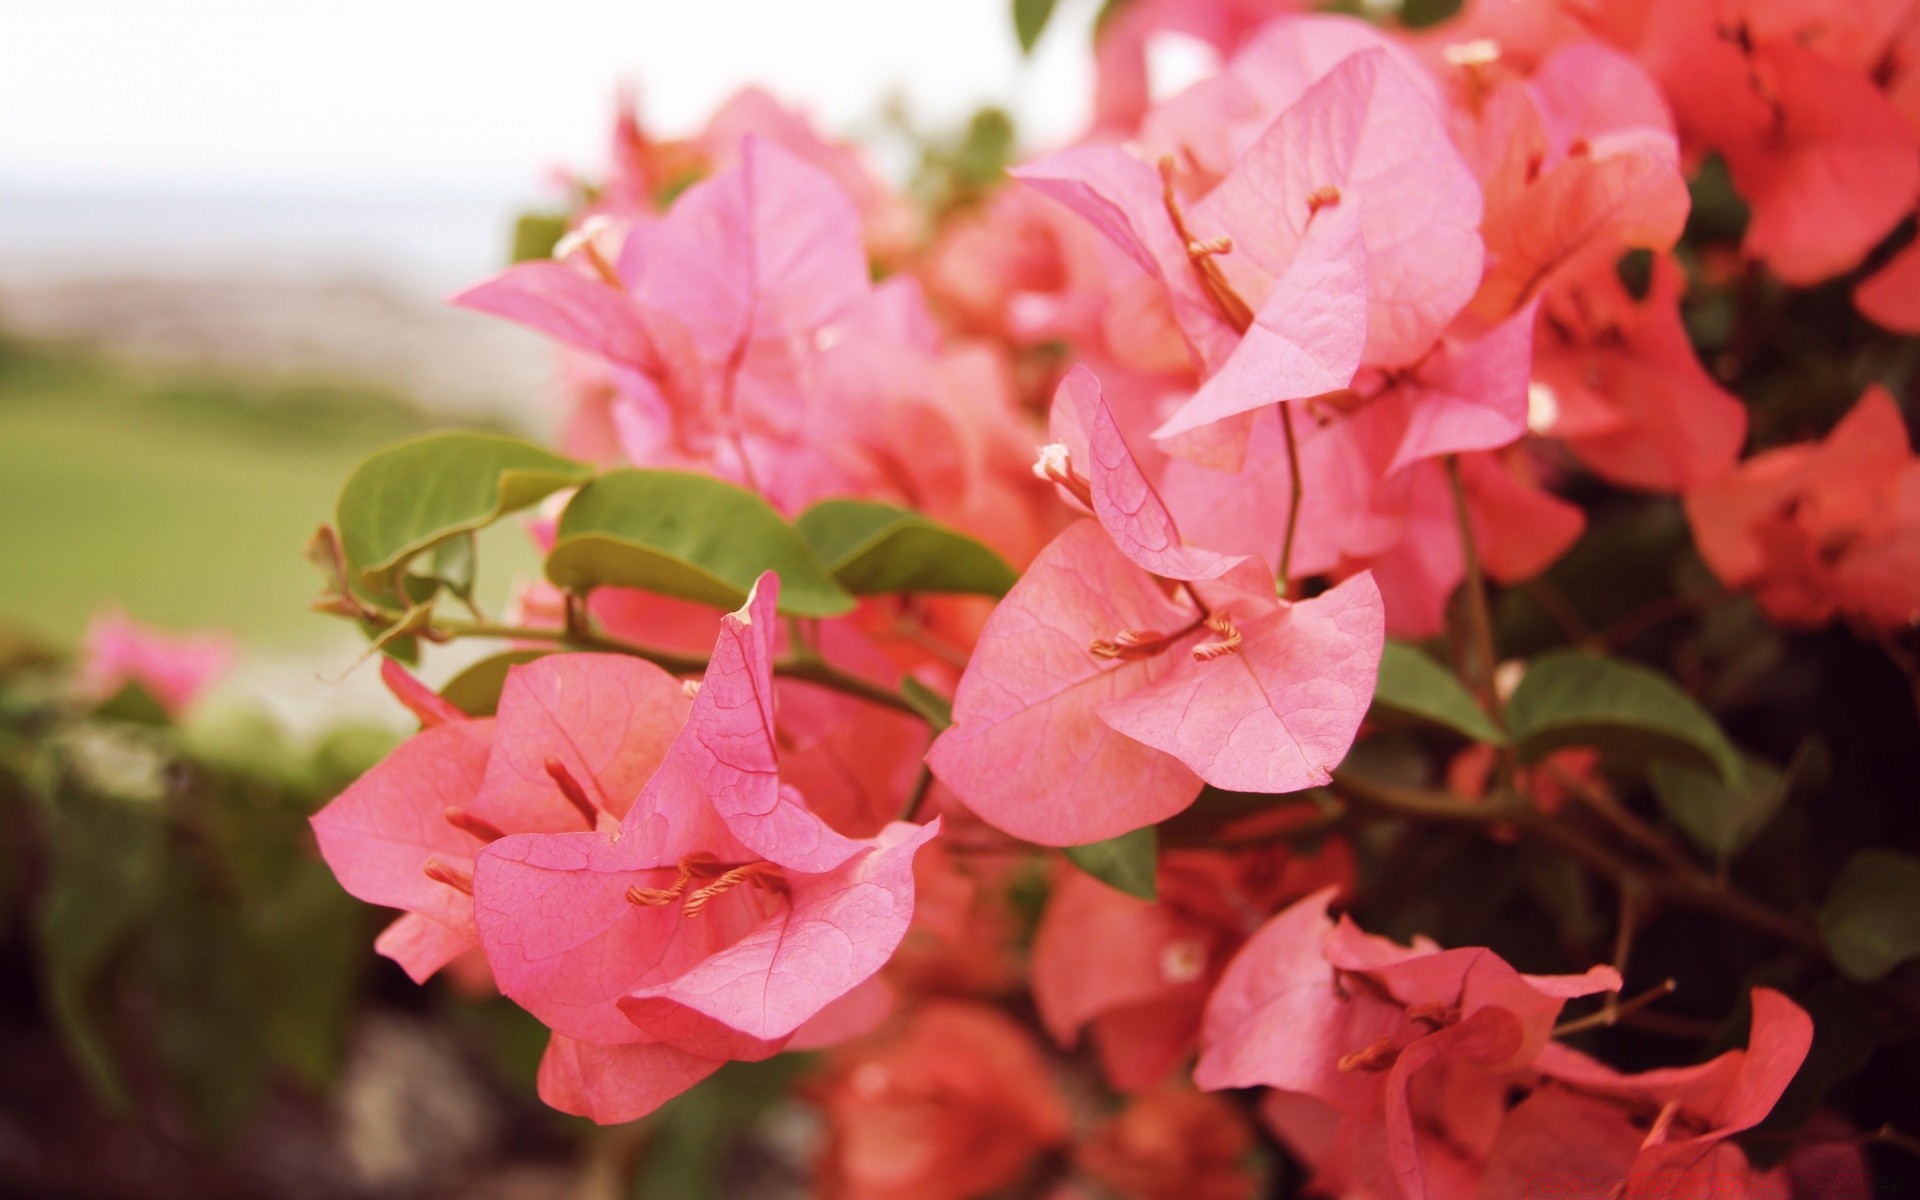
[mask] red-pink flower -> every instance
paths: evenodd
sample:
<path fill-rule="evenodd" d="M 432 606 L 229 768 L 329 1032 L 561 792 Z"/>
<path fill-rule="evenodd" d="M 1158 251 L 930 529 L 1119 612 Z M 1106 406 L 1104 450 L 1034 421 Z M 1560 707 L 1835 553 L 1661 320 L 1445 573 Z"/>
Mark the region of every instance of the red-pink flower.
<path fill-rule="evenodd" d="M 469 721 L 396 666 L 383 666 L 383 676 L 426 726 L 329 804 L 312 821 L 322 854 L 346 890 L 365 901 L 407 911 L 375 945 L 421 982 L 459 954 L 478 946 L 471 896 L 475 859 L 484 846 L 508 833 L 614 828 L 657 767 L 685 716 L 688 705 L 679 682 L 651 663 L 621 655 L 569 654 L 548 656 L 511 669 L 495 717 Z"/>
<path fill-rule="evenodd" d="M 1426 1177 L 1436 1164 L 1416 1110 L 1437 1091 L 1446 1095 L 1443 1114 L 1451 1122 L 1470 1122 L 1475 1111 L 1503 1105 L 1509 1079 L 1539 1058 L 1566 999 L 1620 988 L 1619 975 L 1601 966 L 1578 976 L 1525 976 L 1486 949 L 1441 950 L 1427 943 L 1408 947 L 1365 934 L 1344 917 L 1337 924 L 1326 915 L 1331 891 L 1322 891 L 1283 911 L 1257 933 L 1230 965 L 1207 1005 L 1195 1082 L 1205 1090 L 1264 1085 L 1292 1095 L 1286 1114 L 1329 1151 L 1343 1140 L 1378 1130 L 1380 1167 L 1411 1200 L 1427 1194 Z M 1438 1139 L 1442 1158 L 1450 1151 L 1447 1139 Z"/>
<path fill-rule="evenodd" d="M 140 624 L 120 610 L 107 610 L 94 615 L 84 632 L 75 690 L 90 700 L 106 700 L 130 684 L 139 686 L 171 716 L 180 716 L 232 665 L 236 652 L 232 639 L 221 633 L 169 634 Z"/>
<path fill-rule="evenodd" d="M 1253 1136 L 1243 1112 L 1225 1098 L 1171 1086 L 1139 1097 L 1080 1144 L 1075 1159 L 1085 1174 L 1114 1193 L 1135 1200 L 1249 1200 L 1259 1186 L 1253 1164 Z"/>
<path fill-rule="evenodd" d="M 1222 970 L 1259 923 L 1279 905 L 1330 884 L 1344 887 L 1351 882 L 1352 858 L 1344 843 L 1335 841 L 1311 858 L 1278 848 L 1236 853 L 1190 850 L 1170 850 L 1159 858 L 1157 900 L 1149 902 L 1127 895 L 1079 871 L 1062 871 L 1035 933 L 1032 968 L 1032 997 L 1049 1032 L 1065 1047 L 1087 1030 L 1107 1078 L 1115 1087 L 1132 1092 L 1162 1082 L 1196 1047 L 1202 1009 Z"/>
<path fill-rule="evenodd" d="M 840 1200 L 969 1200 L 1018 1181 L 1036 1155 L 1065 1141 L 1069 1130 L 1066 1107 L 1036 1043 L 1019 1025 L 995 1009 L 963 1002 L 932 1001 L 915 1010 L 902 1025 L 836 1053 L 817 1089 L 829 1130 L 819 1165 L 822 1194 Z"/>
<path fill-rule="evenodd" d="M 1358 575 L 1323 595 L 1294 603 L 1276 598 L 1272 572 L 1264 565 L 1188 545 L 1134 457 L 1090 374 L 1070 374 L 1055 405 L 1082 412 L 1071 423 L 1086 431 L 1090 479 L 1078 476 L 1064 447 L 1051 448 L 1043 464 L 1053 477 L 1083 495 L 1098 519 L 1074 524 L 1042 553 L 990 619 L 954 697 L 954 725 L 935 742 L 927 763 L 967 806 L 1001 829 L 1041 844 L 1068 845 L 1099 840 L 1162 820 L 1190 804 L 1204 780 L 1233 790 L 1287 792 L 1325 783 L 1353 740 L 1370 699 L 1384 635 L 1379 597 L 1370 577 Z"/>
<path fill-rule="evenodd" d="M 1766 612 L 1777 621 L 1798 626 L 1819 626 L 1841 616 L 1881 629 L 1901 629 L 1920 619 L 1920 462 L 1910 450 L 1906 425 L 1890 394 L 1875 384 L 1822 442 L 1783 447 L 1757 455 L 1729 474 L 1687 495 L 1686 507 L 1701 554 L 1727 586 L 1752 589 Z"/>
<path fill-rule="evenodd" d="M 683 728 L 623 818 L 592 831 L 519 834 L 496 839 L 479 854 L 472 878 L 477 929 L 501 989 L 548 1025 L 557 1035 L 541 1078 L 548 1102 L 601 1121 L 628 1120 L 647 1111 L 730 1058 L 766 1058 L 798 1038 L 810 1045 L 823 1024 L 835 1035 L 880 1014 L 862 987 L 889 958 L 912 917 L 913 854 L 939 827 L 893 824 L 871 839 L 849 839 L 827 826 L 779 776 L 771 674 L 777 581 L 768 575 L 743 610 L 726 618 L 706 676 Z"/>
<path fill-rule="evenodd" d="M 1702 368 L 1681 319 L 1679 301 L 1685 285 L 1680 267 L 1668 258 L 1655 258 L 1647 295 L 1635 301 L 1609 269 L 1549 298 L 1542 311 L 1534 359 L 1533 431 L 1564 442 L 1589 470 L 1618 485 L 1660 492 L 1683 492 L 1727 474 L 1737 460 L 1747 429 L 1747 409 Z"/>

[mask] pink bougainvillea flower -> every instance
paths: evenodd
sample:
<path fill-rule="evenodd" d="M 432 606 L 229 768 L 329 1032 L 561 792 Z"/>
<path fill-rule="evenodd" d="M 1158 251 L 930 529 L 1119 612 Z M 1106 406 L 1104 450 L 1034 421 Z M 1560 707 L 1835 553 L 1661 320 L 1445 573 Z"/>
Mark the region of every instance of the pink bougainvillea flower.
<path fill-rule="evenodd" d="M 1202 786 L 1199 778 L 1176 759 L 1114 731 L 1097 717 L 1100 704 L 1168 674 L 1203 636 L 1192 611 L 1169 599 L 1147 574 L 1120 554 L 1096 522 L 1082 521 L 1069 528 L 1044 550 L 993 613 L 955 694 L 955 724 L 935 741 L 926 758 L 933 772 L 989 824 L 1041 844 L 1068 845 L 1098 840 L 1163 820 L 1188 805 Z M 1089 648 L 1126 630 L 1184 631 L 1162 654 L 1129 658 L 1096 656 Z"/>
<path fill-rule="evenodd" d="M 1905 629 L 1920 617 L 1920 462 L 1910 449 L 1907 430 L 1898 406 L 1884 389 L 1875 384 L 1823 442 L 1773 449 L 1745 462 L 1736 471 L 1687 495 L 1686 507 L 1701 554 L 1726 586 L 1752 589 L 1763 608 L 1776 621 L 1800 627 L 1822 626 L 1840 616 L 1878 629 Z"/>
<path fill-rule="evenodd" d="M 1096 76 L 1094 123 L 1097 128 L 1113 136 L 1129 136 L 1147 113 L 1156 95 L 1149 76 L 1148 48 L 1155 39 L 1171 33 L 1199 40 L 1225 58 L 1267 22 L 1305 7 L 1300 0 L 1141 0 L 1113 9 L 1097 30 L 1095 46 Z"/>
<path fill-rule="evenodd" d="M 1626 248 L 1669 251 L 1682 232 L 1691 205 L 1672 122 L 1654 84 L 1634 61 L 1605 46 L 1585 41 L 1562 48 L 1541 62 L 1532 78 L 1482 95 L 1466 110 L 1478 125 L 1463 135 L 1488 147 L 1482 177 L 1486 192 L 1485 229 L 1490 265 L 1472 310 L 1484 320 L 1508 316 L 1559 281 L 1608 270 Z M 1478 67 L 1469 62 L 1459 69 L 1470 73 Z"/>
<path fill-rule="evenodd" d="M 456 303 L 522 322 L 608 362 L 618 394 L 610 413 L 624 453 L 635 464 L 704 465 L 732 479 L 761 484 L 783 501 L 786 474 L 817 465 L 805 451 L 804 399 L 798 375 L 818 335 L 869 293 L 859 215 L 839 185 L 817 168 L 760 138 L 746 138 L 734 167 L 685 191 L 664 218 L 632 222 L 616 256 L 591 237 L 578 240 L 562 262 L 525 262 L 457 296 Z"/>
<path fill-rule="evenodd" d="M 392 695 L 420 721 L 422 728 L 451 723 L 467 719 L 467 715 L 421 681 L 396 660 L 382 655 L 380 670 L 381 679 Z"/>
<path fill-rule="evenodd" d="M 1427 89 L 1383 50 L 1372 47 L 1334 62 L 1250 143 L 1221 180 L 1201 179 L 1203 194 L 1185 207 L 1179 155 L 1163 158 L 1160 174 L 1116 146 L 1081 146 L 1047 158 L 1016 173 L 1020 179 L 1078 212 L 1164 284 L 1173 313 L 1204 374 L 1217 377 L 1164 432 L 1169 436 L 1267 404 L 1302 398 L 1345 387 L 1358 363 L 1397 367 L 1418 359 L 1471 295 L 1481 273 L 1480 190 L 1446 136 Z M 1364 323 L 1353 305 L 1364 294 Z"/>
<path fill-rule="evenodd" d="M 1920 144 L 1912 127 L 1865 75 L 1788 44 L 1757 50 L 1751 66 L 1777 116 L 1763 135 L 1722 148 L 1736 187 L 1754 209 L 1744 248 L 1790 283 L 1809 285 L 1851 268 L 1909 212 L 1920 189 Z"/>
<path fill-rule="evenodd" d="M 471 897 L 473 859 L 497 829 L 468 821 L 468 811 L 480 789 L 492 747 L 493 719 L 451 721 L 424 729 L 403 743 L 311 819 L 321 853 L 344 889 L 361 900 L 407 911 L 375 944 L 380 952 L 395 960 L 417 981 L 424 981 L 457 955 L 477 945 Z"/>
<path fill-rule="evenodd" d="M 1622 1075 L 1558 1043 L 1541 1053 L 1537 1066 L 1549 1081 L 1536 1095 L 1541 1107 L 1567 1107 L 1561 1088 L 1614 1101 L 1612 1114 L 1589 1110 L 1581 1126 L 1612 1126 L 1613 1133 L 1591 1138 L 1593 1147 L 1611 1147 L 1615 1160 L 1611 1172 L 1634 1200 L 1673 1195 L 1702 1197 L 1746 1193 L 1744 1184 L 1756 1176 L 1740 1148 L 1727 1139 L 1759 1124 L 1772 1109 L 1804 1061 L 1812 1041 L 1813 1026 L 1805 1011 L 1777 991 L 1757 987 L 1751 994 L 1752 1020 L 1747 1049 L 1730 1051 L 1699 1065 Z M 1495 1165 L 1513 1171 L 1524 1170 L 1524 1163 L 1506 1161 L 1523 1156 L 1513 1143 L 1541 1137 L 1539 1114 L 1495 1149 Z M 1524 1103 L 1509 1122 L 1528 1109 Z"/>
<path fill-rule="evenodd" d="M 130 684 L 139 686 L 170 716 L 180 717 L 233 663 L 237 653 L 232 639 L 221 633 L 169 634 L 138 623 L 120 610 L 108 610 L 92 616 L 82 637 L 75 690 L 89 700 L 106 700 Z"/>
<path fill-rule="evenodd" d="M 1344 918 L 1337 924 L 1326 915 L 1331 891 L 1322 891 L 1283 911 L 1255 934 L 1229 966 L 1207 1005 L 1195 1082 L 1205 1090 L 1263 1085 L 1315 1102 L 1298 1111 L 1324 1113 L 1333 1126 L 1327 1140 L 1338 1141 L 1342 1124 L 1356 1131 L 1377 1125 L 1383 1135 L 1382 1158 L 1401 1195 L 1425 1196 L 1428 1164 L 1414 1115 L 1417 1091 L 1436 1087 L 1447 1093 L 1447 1110 L 1456 1114 L 1503 1101 L 1510 1078 L 1540 1057 L 1566 999 L 1619 989 L 1619 975 L 1603 966 L 1577 976 L 1524 976 L 1486 949 L 1441 950 L 1428 945 L 1404 946 L 1365 934 Z"/>
<path fill-rule="evenodd" d="M 1658 492 L 1684 492 L 1726 474 L 1736 462 L 1748 428 L 1745 406 L 1710 377 L 1698 361 L 1680 316 L 1679 301 L 1685 284 L 1678 263 L 1657 257 L 1647 295 L 1635 302 L 1611 271 L 1594 276 L 1565 295 L 1550 298 L 1543 311 L 1536 343 L 1529 423 L 1535 432 L 1562 441 L 1588 468 L 1616 485 Z"/>
<path fill-rule="evenodd" d="M 618 825 L 585 832 L 518 834 L 494 841 L 478 856 L 473 881 L 477 928 L 500 987 L 561 1037 L 551 1078 L 570 1087 L 546 1098 L 600 1119 L 631 1119 L 672 1093 L 650 1087 L 580 1101 L 578 1090 L 595 1079 L 626 1080 L 619 1061 L 678 1063 L 670 1079 L 695 1072 L 682 1056 L 718 1062 L 774 1054 L 817 1018 L 840 1030 L 849 1018 L 830 1009 L 875 974 L 891 954 L 912 917 L 913 854 L 939 827 L 892 824 L 873 839 L 848 839 L 829 828 L 779 776 L 773 720 L 771 671 L 777 580 L 764 575 L 744 609 L 725 618 L 709 668 L 684 727 Z"/>
<path fill-rule="evenodd" d="M 1301 249 L 1315 215 L 1331 204 L 1357 208 L 1366 252 L 1369 315 L 1364 361 L 1371 366 L 1401 367 L 1418 359 L 1471 296 L 1482 274 L 1481 191 L 1448 137 L 1425 88 L 1382 50 L 1369 50 L 1343 59 L 1275 120 L 1223 181 L 1195 205 L 1193 231 L 1202 239 L 1226 234 L 1235 250 L 1219 257 L 1222 271 L 1243 296 L 1263 295 L 1256 281 L 1277 279 Z"/>
<path fill-rule="evenodd" d="M 1748 25 L 1743 13 L 1724 11 L 1718 0 L 1676 0 L 1647 7 L 1641 20 L 1623 22 L 1611 32 L 1653 72 L 1668 96 L 1689 151 L 1716 152 L 1724 158 L 1736 189 L 1753 210 L 1742 247 L 1792 285 L 1811 285 L 1853 268 L 1910 210 L 1920 187 L 1920 136 L 1865 66 L 1825 54 L 1813 42 L 1775 19 Z M 1859 4 L 1806 9 L 1795 19 L 1843 29 Z"/>
<path fill-rule="evenodd" d="M 1243 1112 L 1226 1098 L 1172 1086 L 1140 1096 L 1079 1144 L 1075 1159 L 1083 1172 L 1116 1194 L 1146 1200 L 1252 1200 L 1259 1183 L 1254 1167 L 1252 1131 Z"/>
<path fill-rule="evenodd" d="M 382 935 L 375 947 L 422 982 L 463 951 L 477 947 L 471 897 L 474 860 L 482 847 L 508 833 L 612 827 L 654 771 L 687 710 L 681 684 L 651 663 L 623 655 L 553 654 L 511 669 L 494 718 L 470 720 L 395 664 L 382 666 L 383 678 L 423 721 L 423 728 L 312 819 L 321 852 L 346 890 L 363 900 L 409 911 Z"/>
<path fill-rule="evenodd" d="M 1352 853 L 1337 840 L 1312 857 L 1279 848 L 1234 854 L 1211 851 L 1170 850 L 1159 858 L 1157 902 L 1139 900 L 1075 870 L 1061 873 L 1034 936 L 1032 994 L 1048 1032 L 1065 1047 L 1087 1029 L 1108 1080 L 1117 1088 L 1132 1092 L 1161 1082 L 1194 1051 L 1205 1001 L 1222 970 L 1262 918 L 1282 904 L 1330 884 L 1351 884 Z"/>
<path fill-rule="evenodd" d="M 1242 791 L 1289 792 L 1324 783 L 1351 744 L 1370 699 L 1383 639 L 1380 598 L 1369 576 L 1359 575 L 1322 596 L 1292 604 L 1276 598 L 1270 568 L 1254 560 L 1235 563 L 1182 543 L 1171 515 L 1133 456 L 1103 400 L 1081 375 L 1063 383 L 1062 404 L 1086 403 L 1091 479 L 1077 475 L 1064 446 L 1043 453 L 1042 468 L 1081 497 L 1098 519 L 1073 525 L 1043 552 L 990 619 L 955 695 L 954 723 L 929 750 L 928 765 L 970 808 L 999 829 L 1041 844 L 1068 845 L 1103 839 L 1162 820 L 1190 804 L 1202 780 Z M 1019 774 L 1003 769 L 1010 760 L 1026 764 Z"/>
<path fill-rule="evenodd" d="M 923 1004 L 901 1025 L 839 1051 L 830 1059 L 826 1077 L 814 1086 L 828 1126 L 818 1166 L 823 1194 L 854 1200 L 967 1200 L 1015 1183 L 1037 1155 L 1066 1141 L 1070 1127 L 1065 1103 L 1033 1038 L 1008 1016 L 983 1005 L 941 999 Z"/>
<path fill-rule="evenodd" d="M 619 654 L 553 654 L 510 669 L 494 719 L 493 746 L 481 787 L 468 809 L 472 816 L 513 833 L 564 832 L 616 827 L 659 764 L 687 715 L 688 701 L 679 683 L 652 663 Z"/>

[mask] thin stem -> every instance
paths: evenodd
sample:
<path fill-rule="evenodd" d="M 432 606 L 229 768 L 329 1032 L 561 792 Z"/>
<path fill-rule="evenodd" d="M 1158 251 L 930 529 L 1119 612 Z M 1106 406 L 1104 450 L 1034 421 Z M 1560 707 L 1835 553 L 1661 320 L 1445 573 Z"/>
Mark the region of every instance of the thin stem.
<path fill-rule="evenodd" d="M 1469 680 L 1489 716 L 1499 722 L 1499 705 L 1494 683 L 1496 656 L 1485 582 L 1459 462 L 1457 455 L 1448 455 L 1445 462 L 1466 567 L 1468 617 L 1472 646 L 1472 657 L 1469 662 Z"/>
<path fill-rule="evenodd" d="M 1279 407 L 1289 466 L 1290 489 L 1289 508 L 1280 561 L 1278 565 L 1278 581 L 1283 599 L 1291 593 L 1292 559 L 1304 491 L 1297 440 L 1290 405 L 1282 403 Z"/>
<path fill-rule="evenodd" d="M 1611 995 L 1609 1006 L 1588 1015 L 1563 1022 L 1552 1029 L 1553 1036 L 1558 1037 L 1594 1028 L 1609 1027 L 1617 1023 L 1621 1017 L 1631 1014 L 1669 995 L 1677 989 L 1677 981 L 1670 978 L 1659 985 L 1624 1002 L 1613 1002 Z"/>
<path fill-rule="evenodd" d="M 912 822 L 916 821 L 930 792 L 934 777 L 928 767 L 923 764 L 920 769 L 912 792 L 897 819 L 904 822 Z"/>
<path fill-rule="evenodd" d="M 1444 793 L 1386 783 L 1337 770 L 1333 786 L 1343 796 L 1360 805 L 1399 816 L 1462 825 L 1511 824 L 1518 832 L 1616 882 L 1632 879 L 1646 894 L 1683 906 L 1712 912 L 1826 958 L 1825 944 L 1814 926 L 1776 911 L 1716 880 L 1711 874 L 1689 864 L 1677 870 L 1647 868 L 1524 805 L 1463 804 Z"/>
<path fill-rule="evenodd" d="M 575 630 L 529 627 L 452 619 L 436 620 L 430 632 L 447 637 L 473 637 L 545 642 L 582 649 L 625 654 L 651 661 L 673 674 L 695 674 L 705 670 L 709 659 L 656 649 L 584 629 Z M 789 657 L 775 661 L 773 668 L 775 675 L 809 682 L 899 711 L 917 715 L 916 709 L 897 693 L 847 673 L 821 660 Z"/>

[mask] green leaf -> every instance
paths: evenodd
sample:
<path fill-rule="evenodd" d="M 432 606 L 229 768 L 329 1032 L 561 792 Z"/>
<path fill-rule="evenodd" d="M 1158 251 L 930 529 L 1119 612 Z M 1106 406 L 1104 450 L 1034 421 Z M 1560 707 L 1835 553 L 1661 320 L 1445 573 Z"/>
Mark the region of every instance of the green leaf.
<path fill-rule="evenodd" d="M 1420 649 L 1390 640 L 1383 649 L 1373 706 L 1449 728 L 1473 740 L 1498 745 L 1506 744 L 1507 738 L 1487 716 L 1478 703 L 1453 674 Z"/>
<path fill-rule="evenodd" d="M 476 662 L 458 673 L 441 688 L 440 696 L 471 717 L 494 716 L 509 670 L 514 666 L 533 661 L 553 652 L 541 649 L 520 649 L 501 653 Z"/>
<path fill-rule="evenodd" d="M 1859 981 L 1877 981 L 1909 958 L 1920 956 L 1920 859 L 1893 850 L 1871 849 L 1857 853 L 1844 867 L 1819 915 L 1819 927 L 1835 962 L 1845 974 Z"/>
<path fill-rule="evenodd" d="M 1030 54 L 1047 25 L 1055 9 L 1055 0 L 1013 0 L 1012 9 L 1014 26 L 1023 54 Z"/>
<path fill-rule="evenodd" d="M 1534 661 L 1506 705 L 1507 727 L 1524 760 L 1532 761 L 1557 748 L 1571 745 L 1588 746 L 1634 757 L 1679 759 L 1717 772 L 1723 780 L 1738 780 L 1741 770 L 1739 756 L 1710 714 L 1664 676 L 1636 665 L 1574 651 L 1560 651 Z"/>
<path fill-rule="evenodd" d="M 445 588 L 455 596 L 464 600 L 471 597 L 477 571 L 475 540 L 471 532 L 447 539 L 434 546 L 431 552 L 410 564 L 410 575 L 431 581 Z"/>
<path fill-rule="evenodd" d="M 510 262 L 518 263 L 525 261 L 550 258 L 558 243 L 568 230 L 569 218 L 564 214 L 537 212 L 526 212 L 517 217 L 513 230 Z"/>
<path fill-rule="evenodd" d="M 781 577 L 780 612 L 791 615 L 824 617 L 842 615 L 854 607 L 854 599 L 826 572 L 801 534 L 756 494 L 709 476 L 673 470 L 619 470 L 595 480 L 577 492 L 560 519 L 555 545 L 546 562 L 547 578 L 563 588 L 580 593 L 604 585 L 635 588 L 731 610 L 741 606 L 761 571 L 772 569 Z"/>
<path fill-rule="evenodd" d="M 1157 899 L 1157 855 L 1158 839 L 1156 827 L 1149 826 L 1104 841 L 1065 848 L 1065 855 L 1081 870 L 1125 893 L 1151 902 Z"/>
<path fill-rule="evenodd" d="M 165 830 L 157 814 L 71 792 L 60 792 L 49 800 L 48 825 L 51 859 L 41 893 L 37 925 L 39 952 L 55 1024 L 95 1093 L 110 1107 L 124 1111 L 132 1102 L 109 1043 L 97 1022 L 93 1002 L 94 988 L 131 935 L 149 918 L 160 891 L 165 855 Z"/>
<path fill-rule="evenodd" d="M 1649 776 L 1662 811 L 1701 849 L 1724 863 L 1738 853 L 1777 813 L 1786 795 L 1787 777 L 1766 762 L 1750 757 L 1743 757 L 1739 778 L 1731 785 L 1709 770 L 1672 760 L 1653 763 Z"/>
<path fill-rule="evenodd" d="M 410 559 L 445 541 L 481 528 L 507 513 L 533 504 L 557 490 L 585 482 L 594 473 L 590 467 L 556 455 L 524 441 L 495 434 L 452 431 L 415 438 L 376 451 L 354 468 L 336 505 L 336 524 L 352 578 L 375 595 L 391 596 Z"/>
<path fill-rule="evenodd" d="M 910 592 L 960 593 L 1003 597 L 1017 579 L 1017 574 L 996 552 L 977 540 L 922 515 L 887 504 L 847 499 L 819 501 L 795 521 L 825 566 L 844 587 L 858 595 Z"/>
<path fill-rule="evenodd" d="M 908 676 L 902 679 L 900 689 L 902 696 L 929 725 L 934 733 L 942 732 L 952 725 L 952 703 L 915 678 Z"/>

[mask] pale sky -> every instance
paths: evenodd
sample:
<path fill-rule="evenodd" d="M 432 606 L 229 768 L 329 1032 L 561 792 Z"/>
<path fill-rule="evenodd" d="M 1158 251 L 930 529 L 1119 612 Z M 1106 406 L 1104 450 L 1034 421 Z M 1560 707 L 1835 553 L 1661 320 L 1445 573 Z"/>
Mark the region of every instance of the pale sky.
<path fill-rule="evenodd" d="M 1091 83 L 1087 36 L 1097 0 L 1065 0 L 1034 61 L 1020 62 L 1004 0 L 7 0 L 0 49 L 0 188 L 147 189 L 234 193 L 529 192 L 549 164 L 598 164 L 612 90 L 620 78 L 638 82 L 651 124 L 670 133 L 689 129 L 738 85 L 755 81 L 810 109 L 831 130 L 858 130 L 890 89 L 901 89 L 923 117 L 952 122 L 982 102 L 1014 102 L 1031 143 L 1067 136 L 1083 122 Z"/>

